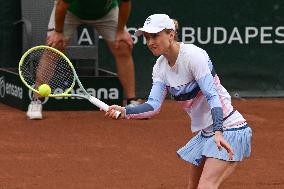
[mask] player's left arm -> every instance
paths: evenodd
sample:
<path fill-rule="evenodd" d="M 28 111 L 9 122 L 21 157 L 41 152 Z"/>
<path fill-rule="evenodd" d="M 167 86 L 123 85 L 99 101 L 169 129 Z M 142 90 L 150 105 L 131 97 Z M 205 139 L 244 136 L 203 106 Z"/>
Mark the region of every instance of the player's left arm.
<path fill-rule="evenodd" d="M 190 64 L 192 73 L 208 103 L 210 107 L 213 121 L 213 128 L 214 132 L 219 131 L 223 132 L 223 112 L 222 107 L 216 87 L 213 76 L 212 77 L 211 71 L 208 65 L 209 61 L 209 59 L 208 55 L 201 51 L 199 51 L 194 54 L 196 55 L 192 57 Z"/>
<path fill-rule="evenodd" d="M 208 65 L 209 61 L 209 59 L 208 55 L 203 52 L 197 52 L 190 64 L 191 65 L 191 69 L 195 79 L 197 82 L 202 92 L 206 98 L 211 110 L 212 117 L 213 121 L 213 131 L 215 135 L 214 137 L 217 146 L 220 151 L 222 147 L 226 149 L 228 153 L 230 161 L 231 160 L 233 159 L 234 152 L 232 148 L 228 142 L 224 139 L 222 134 L 223 130 L 223 112 L 222 107 L 216 87 L 213 76 L 212 75 L 210 69 Z"/>

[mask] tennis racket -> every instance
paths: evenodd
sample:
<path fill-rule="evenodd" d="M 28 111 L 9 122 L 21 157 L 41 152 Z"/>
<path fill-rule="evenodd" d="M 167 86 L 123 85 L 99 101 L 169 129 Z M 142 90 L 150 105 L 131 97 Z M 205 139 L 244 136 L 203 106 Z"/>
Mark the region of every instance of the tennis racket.
<path fill-rule="evenodd" d="M 24 53 L 20 60 L 19 65 L 19 75 L 22 81 L 29 89 L 38 94 L 39 94 L 38 87 L 43 84 L 46 84 L 50 86 L 52 92 L 47 96 L 52 97 L 80 97 L 89 100 L 93 104 L 105 111 L 108 111 L 109 107 L 108 105 L 95 97 L 91 95 L 86 91 L 81 83 L 77 74 L 71 62 L 63 53 L 56 49 L 48 46 L 40 45 L 31 48 Z M 76 82 L 82 91 L 82 94 L 74 94 L 70 93 Z M 116 118 L 120 118 L 119 117 L 121 113 L 118 110 L 116 113 Z"/>

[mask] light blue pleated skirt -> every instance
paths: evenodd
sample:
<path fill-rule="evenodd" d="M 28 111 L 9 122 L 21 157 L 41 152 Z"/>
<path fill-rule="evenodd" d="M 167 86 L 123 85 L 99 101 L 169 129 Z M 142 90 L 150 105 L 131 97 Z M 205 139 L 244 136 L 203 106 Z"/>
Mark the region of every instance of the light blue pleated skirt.
<path fill-rule="evenodd" d="M 209 157 L 227 161 L 242 161 L 244 157 L 249 157 L 251 153 L 251 144 L 252 132 L 251 128 L 247 125 L 241 127 L 224 130 L 223 135 L 224 139 L 230 144 L 234 151 L 234 156 L 232 160 L 229 160 L 228 153 L 223 147 L 221 151 L 217 148 L 212 132 L 209 136 L 206 132 L 206 136 L 202 130 L 188 142 L 184 147 L 180 148 L 177 152 L 178 156 L 184 160 L 193 164 L 199 166 L 205 157 Z"/>

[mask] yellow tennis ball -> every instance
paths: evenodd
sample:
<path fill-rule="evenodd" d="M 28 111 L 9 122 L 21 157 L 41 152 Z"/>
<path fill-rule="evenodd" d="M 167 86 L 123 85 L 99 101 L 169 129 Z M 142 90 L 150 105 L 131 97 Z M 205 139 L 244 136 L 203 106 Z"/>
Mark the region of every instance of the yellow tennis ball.
<path fill-rule="evenodd" d="M 46 97 L 51 93 L 51 89 L 49 85 L 45 84 L 41 84 L 43 85 L 40 85 L 38 89 L 40 96 L 45 97 Z"/>

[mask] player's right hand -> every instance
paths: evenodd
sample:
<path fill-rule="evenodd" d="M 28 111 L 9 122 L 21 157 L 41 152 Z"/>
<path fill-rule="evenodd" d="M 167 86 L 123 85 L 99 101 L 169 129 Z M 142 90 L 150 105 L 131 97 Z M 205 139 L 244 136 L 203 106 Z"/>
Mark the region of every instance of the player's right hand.
<path fill-rule="evenodd" d="M 117 119 L 116 116 L 116 111 L 122 112 L 121 113 L 119 118 L 121 119 L 125 119 L 126 115 L 126 111 L 125 107 L 123 107 L 116 105 L 111 105 L 108 110 L 105 114 L 106 117 L 111 117 L 109 118 Z"/>
<path fill-rule="evenodd" d="M 65 38 L 63 33 L 59 33 L 59 32 L 52 31 L 48 36 L 46 40 L 46 44 L 51 47 L 55 48 L 61 51 L 63 51 L 66 45 L 65 42 Z"/>
<path fill-rule="evenodd" d="M 133 47 L 133 40 L 131 36 L 127 31 L 123 30 L 124 31 L 118 31 L 116 35 L 115 42 L 115 48 L 120 48 L 120 47 L 119 43 L 121 42 L 125 42 L 132 51 Z"/>

